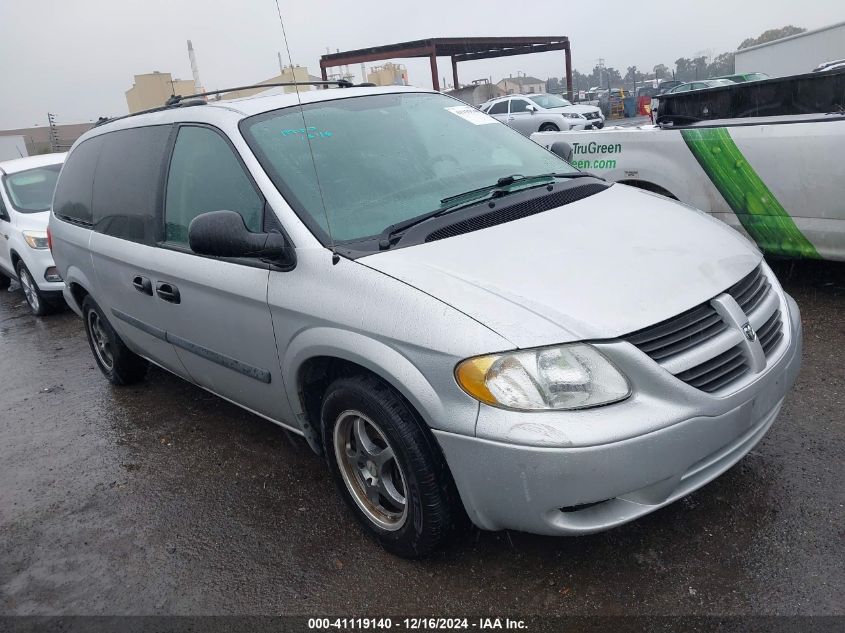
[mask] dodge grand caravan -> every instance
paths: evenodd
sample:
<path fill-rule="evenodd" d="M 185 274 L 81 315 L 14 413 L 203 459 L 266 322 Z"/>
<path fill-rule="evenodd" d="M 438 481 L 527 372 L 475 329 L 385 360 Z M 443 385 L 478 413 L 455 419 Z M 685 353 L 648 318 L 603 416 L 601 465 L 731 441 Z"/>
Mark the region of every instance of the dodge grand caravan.
<path fill-rule="evenodd" d="M 801 330 L 798 310 L 751 242 L 718 221 L 667 198 L 594 178 L 476 109 L 437 93 L 402 87 L 353 88 L 274 95 L 215 103 L 190 102 L 101 124 L 78 139 L 59 178 L 51 218 L 52 244 L 70 305 L 82 317 L 96 364 L 114 385 L 140 381 L 151 362 L 299 435 L 319 454 L 355 516 L 385 548 L 402 556 L 421 556 L 442 545 L 468 519 L 485 530 L 513 529 L 551 535 L 576 535 L 612 528 L 673 502 L 723 473 L 757 444 L 772 424 L 800 366 Z"/>

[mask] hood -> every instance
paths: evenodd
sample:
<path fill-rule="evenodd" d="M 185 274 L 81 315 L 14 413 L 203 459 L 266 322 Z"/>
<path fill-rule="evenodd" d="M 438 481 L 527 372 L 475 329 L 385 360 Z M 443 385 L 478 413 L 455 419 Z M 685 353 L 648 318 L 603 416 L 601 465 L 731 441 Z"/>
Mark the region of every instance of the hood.
<path fill-rule="evenodd" d="M 398 279 L 458 309 L 521 348 L 581 340 L 614 338 L 656 323 L 691 308 L 727 289 L 758 265 L 762 257 L 749 241 L 721 222 L 670 199 L 622 185 L 613 185 L 604 191 L 564 206 L 497 226 L 437 241 L 363 257 L 356 261 Z"/>
<path fill-rule="evenodd" d="M 48 226 L 50 211 L 38 211 L 40 212 L 28 213 L 16 213 L 16 227 L 21 230 L 46 231 Z"/>
<path fill-rule="evenodd" d="M 561 111 L 577 113 L 582 114 L 601 110 L 598 107 L 589 105 L 581 105 L 573 104 L 573 105 L 555 108 L 550 110 L 557 111 Z"/>

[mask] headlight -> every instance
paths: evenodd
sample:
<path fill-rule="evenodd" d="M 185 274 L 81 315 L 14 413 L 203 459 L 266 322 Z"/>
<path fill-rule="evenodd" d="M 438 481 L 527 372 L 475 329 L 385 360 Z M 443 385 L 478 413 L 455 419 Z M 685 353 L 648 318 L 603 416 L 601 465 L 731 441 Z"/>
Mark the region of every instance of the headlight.
<path fill-rule="evenodd" d="M 586 118 L 581 115 L 582 114 L 576 113 L 562 113 L 563 118 L 577 119 Z"/>
<path fill-rule="evenodd" d="M 23 231 L 22 233 L 26 242 L 31 248 L 41 250 L 49 248 L 47 233 L 40 231 Z"/>
<path fill-rule="evenodd" d="M 455 373 L 458 384 L 472 397 L 496 407 L 519 410 L 556 410 L 579 409 L 617 402 L 629 397 L 631 389 L 624 375 L 594 347 L 584 344 L 571 344 L 553 347 L 488 355 L 468 359 L 457 365 Z"/>

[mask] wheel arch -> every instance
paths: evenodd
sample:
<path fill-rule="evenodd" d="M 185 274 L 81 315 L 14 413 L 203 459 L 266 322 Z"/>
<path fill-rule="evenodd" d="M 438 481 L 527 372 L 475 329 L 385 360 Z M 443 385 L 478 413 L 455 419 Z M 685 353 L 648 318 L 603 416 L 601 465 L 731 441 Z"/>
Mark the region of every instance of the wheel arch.
<path fill-rule="evenodd" d="M 282 374 L 292 378 L 284 382 L 290 404 L 312 449 L 318 453 L 322 451 L 319 424 L 319 410 L 325 390 L 335 377 L 358 372 L 372 375 L 394 388 L 409 404 L 430 428 L 432 419 L 437 419 L 445 413 L 444 406 L 434 388 L 414 365 L 396 350 L 376 340 L 357 333 L 331 328 L 319 327 L 302 332 L 292 340 L 282 361 Z"/>
<path fill-rule="evenodd" d="M 85 297 L 92 294 L 93 285 L 83 271 L 76 266 L 72 266 L 66 271 L 65 282 L 70 292 L 71 297 L 76 305 L 70 307 L 81 316 L 81 309 L 82 303 Z"/>

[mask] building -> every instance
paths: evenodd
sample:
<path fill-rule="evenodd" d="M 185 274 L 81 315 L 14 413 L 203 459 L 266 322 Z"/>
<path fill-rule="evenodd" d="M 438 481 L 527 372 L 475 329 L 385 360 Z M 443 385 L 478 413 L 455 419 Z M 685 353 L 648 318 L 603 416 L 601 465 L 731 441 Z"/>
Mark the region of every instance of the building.
<path fill-rule="evenodd" d="M 515 78 L 513 76 L 500 80 L 496 85 L 506 94 L 520 94 L 543 93 L 546 91 L 546 81 L 534 77 L 522 75 Z"/>
<path fill-rule="evenodd" d="M 296 65 L 291 66 L 283 66 L 282 72 L 278 75 L 262 81 L 258 84 L 264 84 L 296 82 L 322 81 L 321 78 L 309 74 L 307 67 Z M 247 89 L 230 91 L 220 95 L 219 100 L 228 100 L 252 96 L 267 90 L 263 88 L 249 88 Z M 284 86 L 279 89 L 285 93 L 296 92 L 296 86 Z M 310 90 L 312 86 L 299 86 L 300 91 Z"/>
<path fill-rule="evenodd" d="M 189 95 L 196 94 L 194 80 L 173 79 L 170 73 L 162 73 L 158 71 L 146 74 L 135 75 L 133 87 L 126 91 L 126 100 L 130 114 L 144 110 L 163 106 L 171 95 Z"/>
<path fill-rule="evenodd" d="M 788 76 L 810 72 L 821 63 L 845 58 L 845 21 L 736 51 L 735 56 L 735 73 L 762 72 L 774 77 Z"/>
<path fill-rule="evenodd" d="M 84 133 L 93 127 L 94 123 L 82 123 L 78 124 L 55 125 L 56 137 L 56 143 L 52 145 L 49 125 L 7 130 L 0 130 L 0 136 L 23 137 L 27 155 L 35 155 L 47 153 L 54 151 L 65 151 Z"/>
<path fill-rule="evenodd" d="M 502 96 L 506 93 L 498 86 L 491 83 L 484 78 L 483 80 L 475 80 L 469 85 L 456 89 L 446 91 L 445 94 L 452 96 L 471 105 L 477 106 L 491 99 Z"/>
<path fill-rule="evenodd" d="M 409 85 L 407 69 L 404 65 L 388 62 L 380 66 L 372 67 L 368 73 L 366 81 L 374 84 L 378 86 L 401 85 Z"/>

